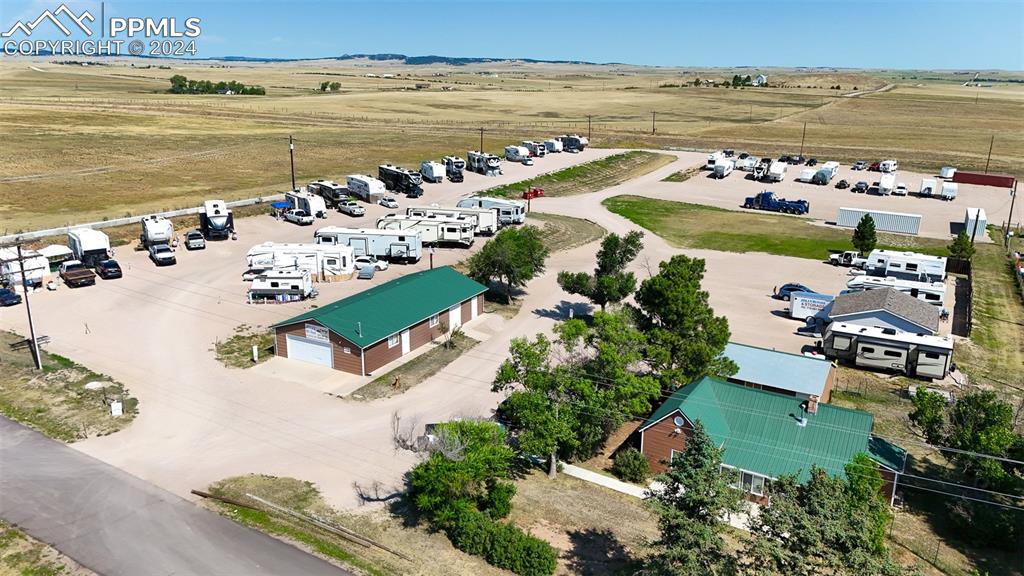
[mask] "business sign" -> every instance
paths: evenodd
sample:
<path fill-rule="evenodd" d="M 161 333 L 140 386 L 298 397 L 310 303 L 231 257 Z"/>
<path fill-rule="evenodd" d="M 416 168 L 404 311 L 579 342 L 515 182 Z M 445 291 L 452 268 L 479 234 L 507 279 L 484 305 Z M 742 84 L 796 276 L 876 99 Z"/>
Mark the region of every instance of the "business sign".
<path fill-rule="evenodd" d="M 313 324 L 305 324 L 305 335 L 307 339 L 323 341 L 329 341 L 329 330 L 325 327 Z"/>

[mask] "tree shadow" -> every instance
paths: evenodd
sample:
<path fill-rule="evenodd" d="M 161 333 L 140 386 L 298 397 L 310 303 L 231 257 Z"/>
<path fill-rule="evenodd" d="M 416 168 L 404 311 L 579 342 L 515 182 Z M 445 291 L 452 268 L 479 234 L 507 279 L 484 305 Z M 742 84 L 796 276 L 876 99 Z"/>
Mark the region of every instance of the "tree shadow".
<path fill-rule="evenodd" d="M 576 530 L 568 532 L 571 548 L 565 554 L 570 572 L 586 576 L 592 576 L 633 573 L 626 569 L 631 566 L 639 568 L 639 562 L 630 557 L 625 547 L 611 531 L 606 529 L 588 529 Z"/>
<path fill-rule="evenodd" d="M 594 309 L 592 304 L 585 302 L 571 302 L 564 300 L 550 308 L 540 308 L 532 310 L 534 314 L 541 317 L 557 320 L 566 320 L 570 318 L 570 310 L 574 318 L 583 318 L 592 314 Z"/>

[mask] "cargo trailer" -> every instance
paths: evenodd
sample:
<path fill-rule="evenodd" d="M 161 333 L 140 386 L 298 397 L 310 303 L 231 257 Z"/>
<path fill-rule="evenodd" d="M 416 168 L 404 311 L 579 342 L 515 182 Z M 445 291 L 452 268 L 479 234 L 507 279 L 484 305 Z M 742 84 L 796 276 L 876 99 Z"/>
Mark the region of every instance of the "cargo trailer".
<path fill-rule="evenodd" d="M 923 178 L 917 195 L 924 197 L 929 197 L 937 195 L 938 193 L 937 183 L 935 179 Z"/>
<path fill-rule="evenodd" d="M 956 198 L 958 193 L 958 185 L 956 182 L 952 182 L 944 181 L 941 186 L 940 197 L 944 200 L 950 201 Z"/>
<path fill-rule="evenodd" d="M 917 214 L 899 213 L 875 210 L 869 210 L 856 208 L 840 207 L 836 221 L 837 226 L 855 228 L 865 214 L 870 214 L 875 224 L 876 230 L 880 231 L 915 235 L 919 233 L 922 216 Z"/>
<path fill-rule="evenodd" d="M 828 312 L 834 299 L 832 295 L 821 294 L 810 292 L 794 292 L 790 294 L 789 309 L 789 317 L 804 321 L 809 324 L 817 319 L 827 320 L 828 316 Z"/>
<path fill-rule="evenodd" d="M 393 262 L 412 263 L 418 262 L 422 258 L 423 244 L 420 234 L 416 231 L 387 230 L 375 229 L 351 228 L 330 226 L 318 229 L 313 236 L 316 244 L 349 246 L 352 250 L 353 257 L 368 255 Z"/>

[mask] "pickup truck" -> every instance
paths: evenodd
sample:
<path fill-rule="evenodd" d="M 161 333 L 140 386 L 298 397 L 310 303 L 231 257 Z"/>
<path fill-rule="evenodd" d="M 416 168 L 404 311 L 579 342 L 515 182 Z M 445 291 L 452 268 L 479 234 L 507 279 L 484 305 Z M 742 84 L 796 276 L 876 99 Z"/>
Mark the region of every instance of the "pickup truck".
<path fill-rule="evenodd" d="M 339 212 L 352 216 L 361 216 L 365 214 L 365 208 L 353 201 L 352 200 L 339 202 L 338 207 Z"/>
<path fill-rule="evenodd" d="M 59 270 L 59 276 L 68 287 L 77 287 L 94 285 L 96 281 L 96 277 L 95 273 L 84 265 L 81 261 L 75 260 L 71 260 L 61 263 Z"/>
<path fill-rule="evenodd" d="M 861 268 L 867 263 L 867 259 L 863 257 L 856 251 L 846 251 L 841 253 L 833 253 L 828 256 L 828 262 L 834 266 L 840 265 Z"/>
<path fill-rule="evenodd" d="M 150 258 L 157 266 L 170 265 L 176 264 L 176 257 L 169 245 L 163 243 L 150 246 L 149 251 Z"/>

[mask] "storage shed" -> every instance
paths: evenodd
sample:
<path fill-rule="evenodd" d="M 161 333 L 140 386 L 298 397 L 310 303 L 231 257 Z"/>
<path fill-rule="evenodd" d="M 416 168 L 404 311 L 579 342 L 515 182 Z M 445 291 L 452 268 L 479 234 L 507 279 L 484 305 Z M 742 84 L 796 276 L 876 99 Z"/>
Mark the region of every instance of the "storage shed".
<path fill-rule="evenodd" d="M 789 395 L 804 399 L 815 396 L 822 402 L 828 402 L 836 377 L 836 368 L 831 362 L 823 358 L 806 356 L 731 342 L 726 345 L 723 355 L 733 361 L 738 367 L 737 373 L 728 378 L 729 382 Z"/>
<path fill-rule="evenodd" d="M 862 326 L 894 329 L 898 331 L 919 334 L 936 335 L 939 329 L 940 308 L 892 288 L 886 288 L 841 294 L 835 298 L 830 315 L 831 321 Z"/>
<path fill-rule="evenodd" d="M 839 207 L 837 222 L 837 226 L 855 228 L 865 214 L 870 214 L 875 224 L 876 230 L 880 231 L 915 235 L 919 233 L 922 216 L 917 214 L 900 213 L 874 210 L 868 210 L 855 208 Z"/>
<path fill-rule="evenodd" d="M 276 355 L 330 367 L 341 371 L 364 376 L 443 335 L 443 324 L 453 329 L 478 317 L 483 311 L 483 296 L 487 288 L 447 266 L 404 276 L 274 325 Z"/>
<path fill-rule="evenodd" d="M 982 208 L 968 208 L 965 213 L 964 226 L 964 230 L 971 240 L 980 240 L 984 241 L 986 235 L 987 217 L 985 210 Z"/>

